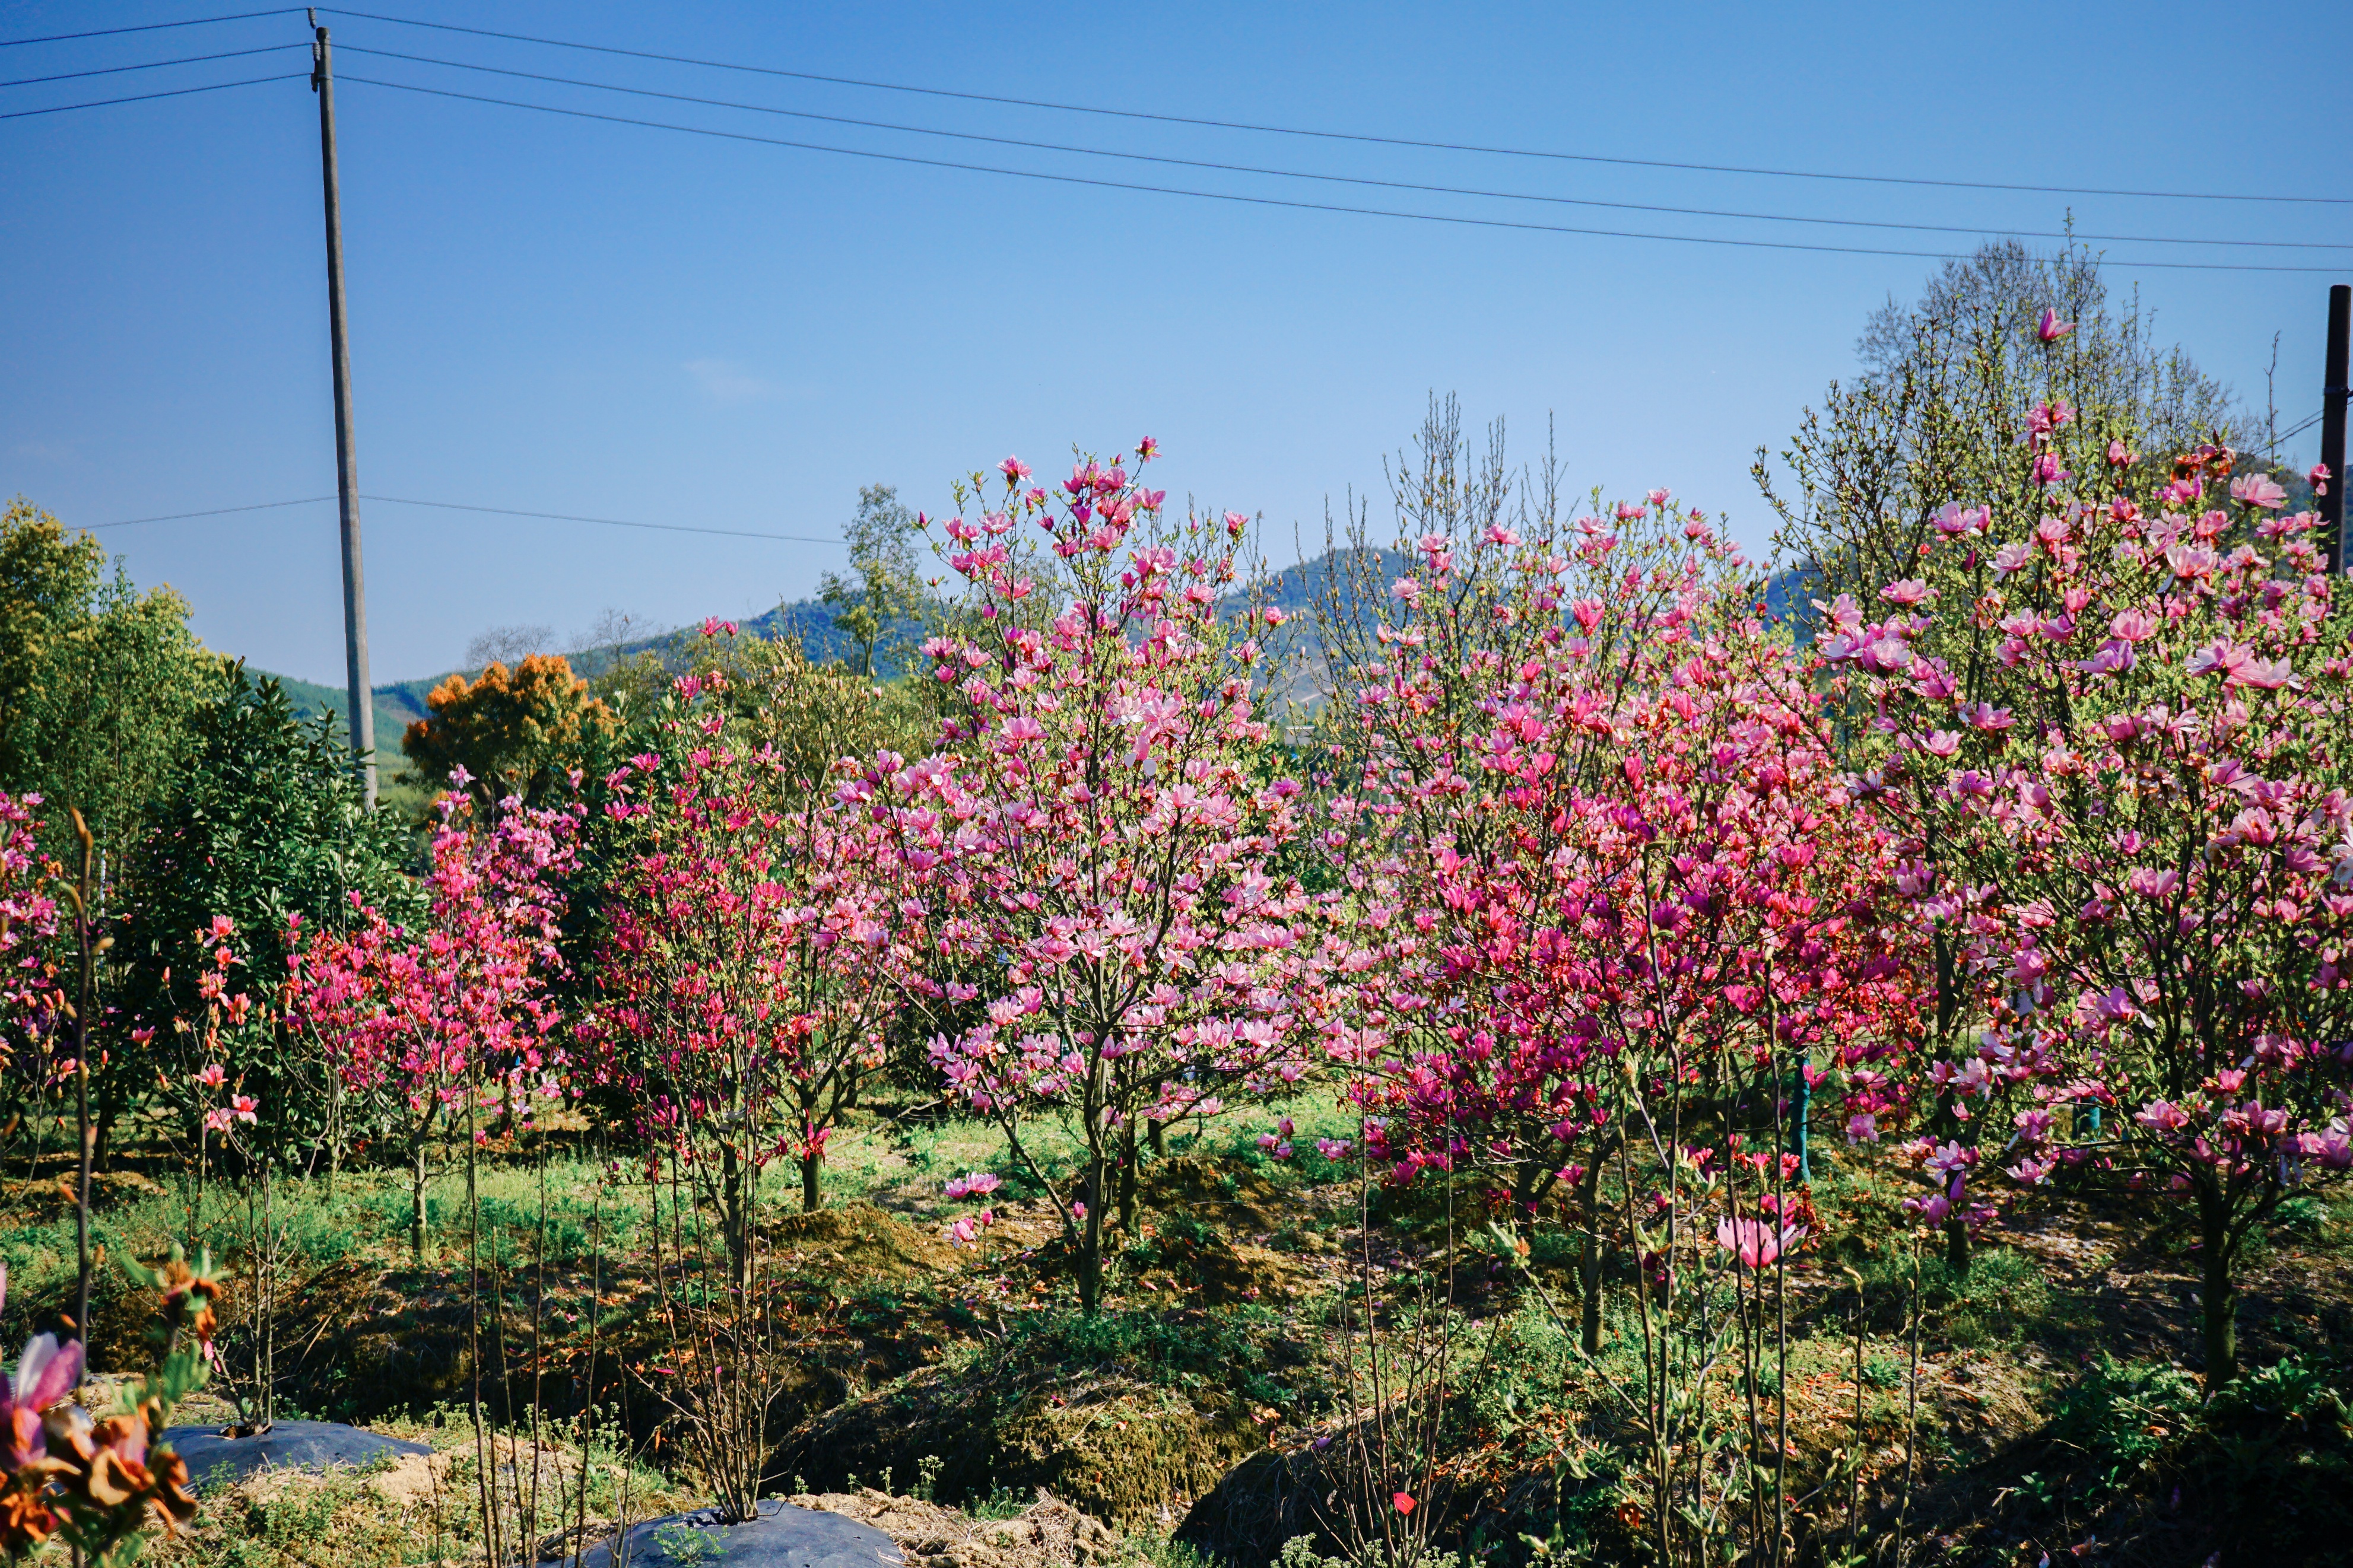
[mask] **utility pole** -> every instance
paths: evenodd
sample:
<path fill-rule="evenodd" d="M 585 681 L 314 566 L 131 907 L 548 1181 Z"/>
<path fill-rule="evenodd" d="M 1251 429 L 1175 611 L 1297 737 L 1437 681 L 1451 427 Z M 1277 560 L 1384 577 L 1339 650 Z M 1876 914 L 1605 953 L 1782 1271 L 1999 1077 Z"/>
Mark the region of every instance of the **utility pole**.
<path fill-rule="evenodd" d="M 2330 287 L 2322 414 L 2321 462 L 2327 468 L 2326 494 L 2319 500 L 2324 547 L 2331 574 L 2346 571 L 2348 562 L 2345 532 L 2347 418 L 2348 394 L 2348 333 L 2353 331 L 2353 286 L 2340 284 Z"/>
<path fill-rule="evenodd" d="M 314 31 L 312 87 L 319 99 L 326 242 L 347 662 L 350 736 L 367 805 L 373 809 L 377 793 L 355 457 L 353 441 L 329 29 L 317 24 L 315 9 L 308 14 Z"/>

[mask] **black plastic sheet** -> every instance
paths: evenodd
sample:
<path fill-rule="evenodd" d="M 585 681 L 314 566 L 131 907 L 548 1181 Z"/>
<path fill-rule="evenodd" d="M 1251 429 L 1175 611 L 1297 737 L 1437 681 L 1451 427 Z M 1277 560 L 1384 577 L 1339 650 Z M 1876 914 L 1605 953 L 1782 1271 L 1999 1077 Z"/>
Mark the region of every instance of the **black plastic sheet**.
<path fill-rule="evenodd" d="M 704 1510 L 649 1521 L 632 1528 L 628 1536 L 627 1568 L 680 1568 L 685 1564 L 724 1563 L 730 1568 L 902 1568 L 904 1558 L 890 1537 L 873 1527 L 845 1517 L 771 1500 L 760 1503 L 756 1519 L 731 1524 L 721 1522 L 717 1510 Z M 615 1542 L 591 1549 L 582 1559 L 583 1568 L 616 1568 Z"/>
<path fill-rule="evenodd" d="M 427 1455 L 431 1451 L 427 1445 L 395 1438 L 337 1423 L 280 1420 L 261 1436 L 223 1437 L 217 1426 L 175 1426 L 163 1435 L 186 1465 L 192 1480 L 202 1485 L 219 1474 L 231 1482 L 241 1481 L 265 1468 L 314 1472 L 366 1466 L 382 1455 Z"/>

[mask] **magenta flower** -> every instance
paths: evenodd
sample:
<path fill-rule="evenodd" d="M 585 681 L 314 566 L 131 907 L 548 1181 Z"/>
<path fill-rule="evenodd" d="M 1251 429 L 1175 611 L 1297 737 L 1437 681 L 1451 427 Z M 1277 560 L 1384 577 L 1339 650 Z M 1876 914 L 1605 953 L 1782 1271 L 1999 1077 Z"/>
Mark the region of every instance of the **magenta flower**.
<path fill-rule="evenodd" d="M 2316 463 L 2309 471 L 2306 477 L 2316 496 L 2327 496 L 2327 487 L 2331 475 L 2327 463 Z"/>
<path fill-rule="evenodd" d="M 2053 342 L 2072 332 L 2076 323 L 2063 321 L 2058 318 L 2054 310 L 2046 307 L 2037 324 L 2037 336 L 2040 341 L 2046 343 Z"/>

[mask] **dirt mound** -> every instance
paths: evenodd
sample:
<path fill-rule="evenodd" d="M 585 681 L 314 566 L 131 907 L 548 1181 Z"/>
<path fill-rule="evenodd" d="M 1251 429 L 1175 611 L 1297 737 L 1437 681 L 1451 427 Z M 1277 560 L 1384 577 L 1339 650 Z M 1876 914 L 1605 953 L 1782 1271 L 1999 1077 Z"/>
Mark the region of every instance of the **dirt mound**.
<path fill-rule="evenodd" d="M 934 1367 L 809 1419 L 778 1447 L 769 1473 L 779 1479 L 802 1476 L 820 1489 L 855 1487 L 857 1479 L 920 1475 L 925 1459 L 938 1460 L 937 1496 L 954 1501 L 977 1500 L 999 1491 L 1049 1491 L 1098 1520 L 1122 1529 L 1166 1528 L 1263 1438 L 1245 1410 L 1204 1412 L 1173 1393 L 1120 1375 L 1095 1378 L 1082 1390 L 1054 1375 L 1003 1383 Z"/>
<path fill-rule="evenodd" d="M 869 1204 L 858 1203 L 791 1215 L 776 1223 L 772 1238 L 789 1267 L 825 1275 L 841 1284 L 853 1286 L 872 1281 L 901 1282 L 919 1276 L 952 1272 L 965 1261 L 952 1244 L 937 1233 L 913 1226 Z"/>
<path fill-rule="evenodd" d="M 847 1516 L 883 1531 L 907 1555 L 909 1568 L 1077 1568 L 1115 1561 L 1120 1552 L 1121 1538 L 1102 1522 L 1040 1489 L 1033 1504 L 1009 1520 L 978 1520 L 956 1510 L 864 1488 L 856 1493 L 800 1494 L 786 1500 L 796 1505 Z"/>
<path fill-rule="evenodd" d="M 1145 1169 L 1138 1194 L 1145 1208 L 1164 1213 L 1187 1213 L 1236 1235 L 1261 1235 L 1277 1229 L 1295 1205 L 1282 1187 L 1256 1170 L 1229 1168 L 1201 1156 L 1187 1154 L 1156 1161 Z"/>

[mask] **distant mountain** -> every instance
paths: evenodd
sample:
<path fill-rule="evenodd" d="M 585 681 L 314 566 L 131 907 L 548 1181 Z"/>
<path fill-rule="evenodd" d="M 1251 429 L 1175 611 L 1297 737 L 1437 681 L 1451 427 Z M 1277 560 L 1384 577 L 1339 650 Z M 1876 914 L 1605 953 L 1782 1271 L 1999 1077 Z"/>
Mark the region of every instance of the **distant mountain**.
<path fill-rule="evenodd" d="M 736 623 L 740 635 L 765 637 L 793 637 L 814 661 L 849 660 L 857 656 L 856 642 L 836 626 L 830 611 L 819 602 L 806 601 L 780 605 L 759 616 Z M 455 673 L 472 680 L 480 671 L 467 668 L 373 688 L 376 747 L 384 756 L 396 756 L 408 723 L 430 717 L 427 694 Z M 677 657 L 695 633 L 692 627 L 574 652 L 567 656 L 575 672 L 593 678 L 622 660 L 650 650 L 665 656 L 665 662 L 684 662 Z M 299 713 L 329 715 L 340 723 L 345 717 L 346 689 L 256 669 L 253 677 L 277 679 Z"/>
<path fill-rule="evenodd" d="M 1406 557 L 1388 548 L 1363 552 L 1343 548 L 1267 574 L 1252 592 L 1229 595 L 1225 611 L 1235 614 L 1253 599 L 1282 609 L 1293 618 L 1288 643 L 1296 658 L 1296 669 L 1283 683 L 1291 699 L 1312 705 L 1324 662 L 1314 631 L 1314 616 L 1345 578 L 1361 570 L 1369 582 L 1384 584 L 1407 570 Z M 836 625 L 831 611 L 819 601 L 805 600 L 779 605 L 758 616 L 735 623 L 740 636 L 796 638 L 812 662 L 849 662 L 859 655 L 856 641 Z M 379 753 L 396 758 L 407 724 L 429 717 L 426 694 L 455 672 L 472 679 L 477 671 L 455 671 L 374 688 L 375 725 Z M 622 659 L 653 650 L 668 663 L 684 664 L 683 652 L 696 633 L 691 627 L 575 652 L 568 656 L 576 672 L 594 678 Z M 1765 599 L 1769 616 L 1793 621 L 1800 643 L 1811 639 L 1810 599 L 1819 591 L 1819 575 L 1810 564 L 1778 571 L 1767 582 Z M 297 711 L 344 717 L 344 689 L 278 675 Z M 896 677 L 919 659 L 911 624 L 890 640 L 895 651 L 880 661 L 882 674 Z"/>

